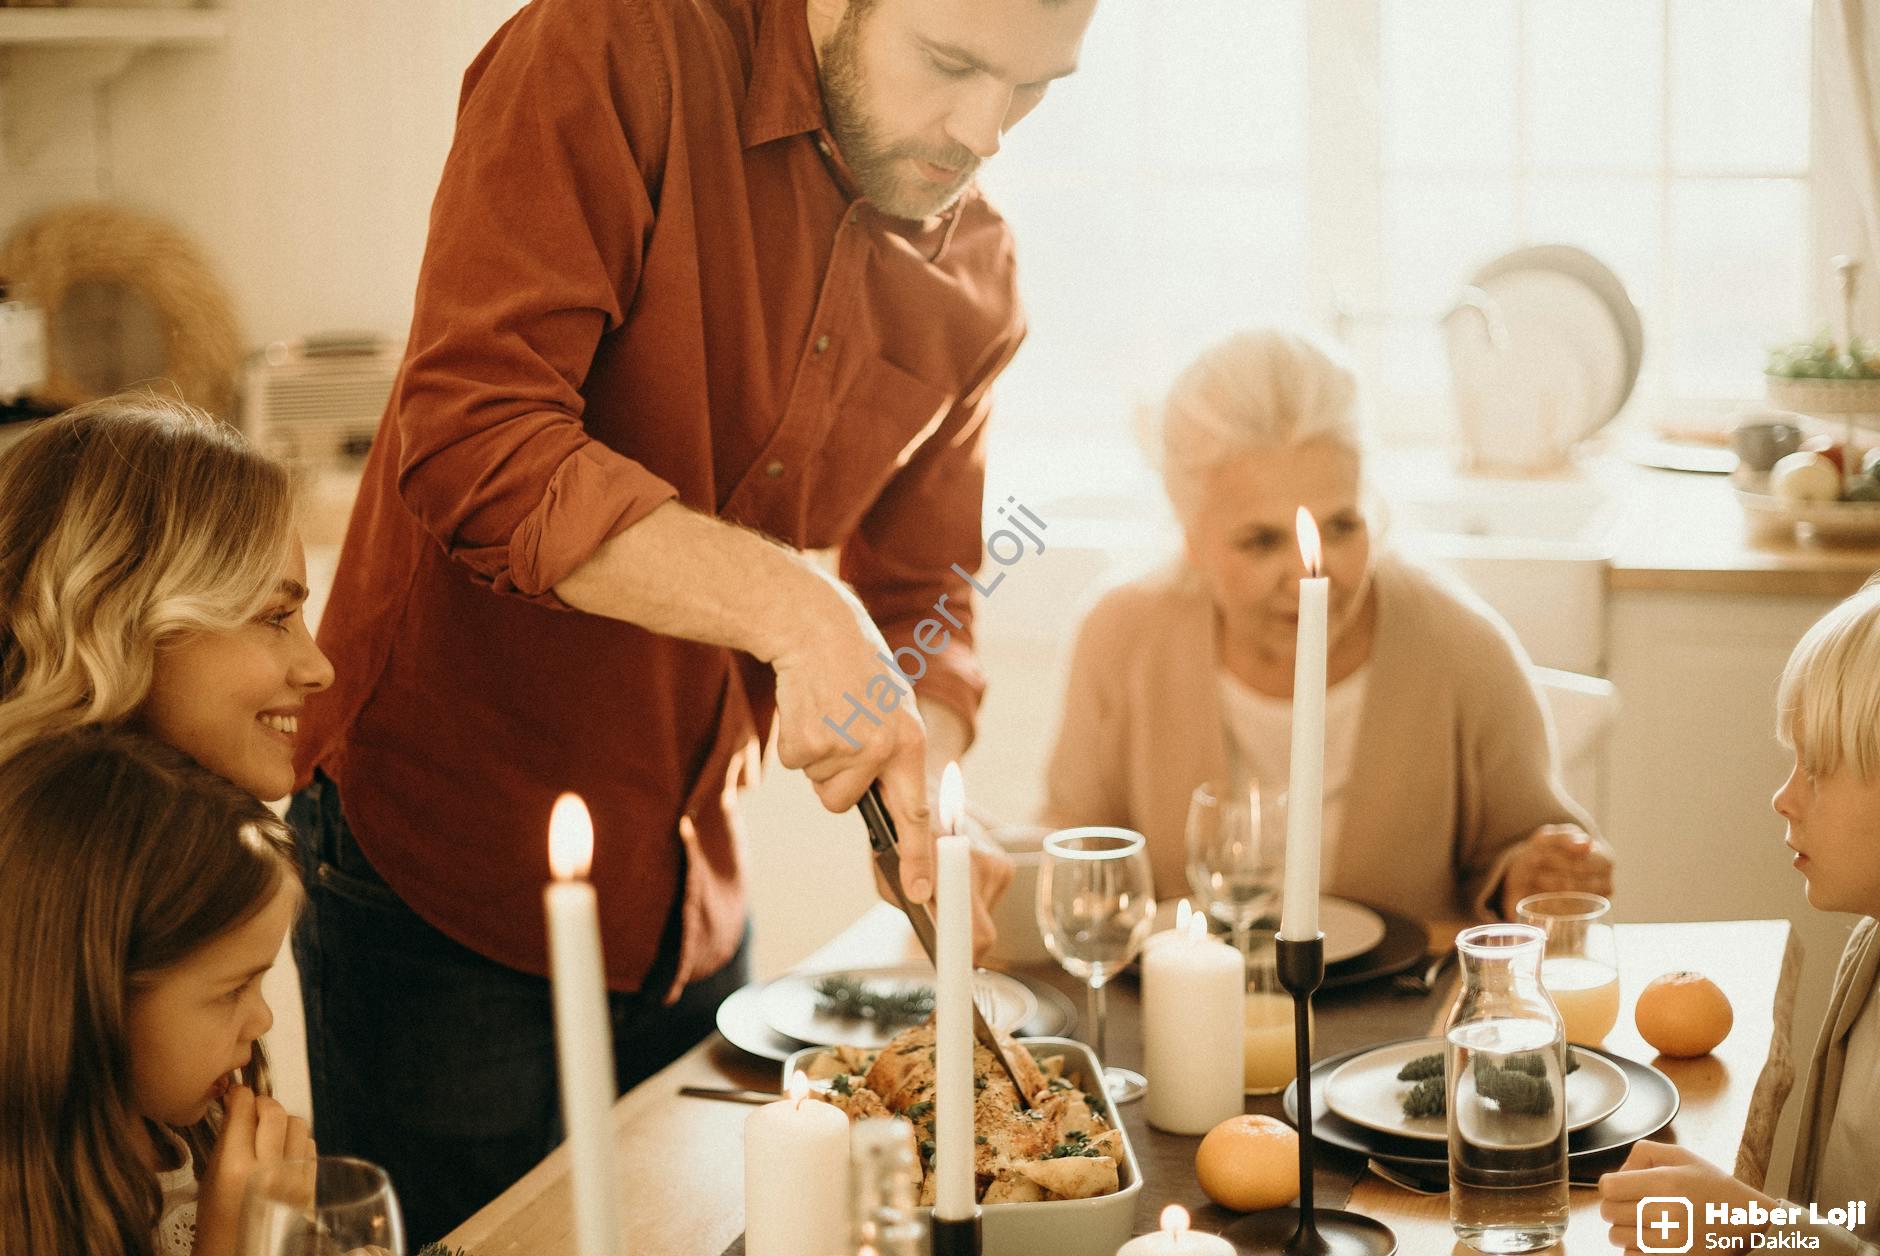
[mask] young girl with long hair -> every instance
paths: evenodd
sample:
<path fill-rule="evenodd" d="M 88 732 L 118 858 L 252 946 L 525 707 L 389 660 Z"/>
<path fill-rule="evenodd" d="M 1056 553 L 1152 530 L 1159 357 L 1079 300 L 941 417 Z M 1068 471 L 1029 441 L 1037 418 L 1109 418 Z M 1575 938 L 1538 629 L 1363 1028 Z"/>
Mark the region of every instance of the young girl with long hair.
<path fill-rule="evenodd" d="M 241 1192 L 254 1168 L 315 1153 L 307 1126 L 270 1099 L 261 1037 L 273 1020 L 259 987 L 303 898 L 285 828 L 253 795 L 153 737 L 92 726 L 54 736 L 17 751 L 0 772 L 0 1250 L 12 1256 L 234 1256 Z"/>
<path fill-rule="evenodd" d="M 293 740 L 304 699 L 332 682 L 331 666 L 312 641 L 301 614 L 307 581 L 288 472 L 229 428 L 190 406 L 150 394 L 125 394 L 75 408 L 35 426 L 0 457 L 0 763 L 39 737 L 85 724 L 132 725 L 153 733 L 261 799 L 279 798 L 291 791 Z"/>

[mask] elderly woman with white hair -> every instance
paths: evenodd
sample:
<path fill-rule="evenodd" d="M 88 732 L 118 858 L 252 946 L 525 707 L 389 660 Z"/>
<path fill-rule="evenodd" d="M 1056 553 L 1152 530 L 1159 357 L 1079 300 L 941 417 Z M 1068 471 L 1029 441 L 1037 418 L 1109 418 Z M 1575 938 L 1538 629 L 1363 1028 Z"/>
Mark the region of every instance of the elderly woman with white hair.
<path fill-rule="evenodd" d="M 1335 350 L 1306 336 L 1273 330 L 1240 334 L 1208 350 L 1179 377 L 1161 410 L 1160 437 L 1164 484 L 1185 537 L 1183 558 L 1171 568 L 1107 591 L 1078 631 L 1059 732 L 1049 765 L 1044 821 L 1054 826 L 1117 824 L 1146 834 L 1159 897 L 1186 894 L 1184 828 L 1192 791 L 1203 782 L 1258 780 L 1265 791 L 1282 791 L 1288 778 L 1298 587 L 1304 573 L 1294 526 L 1297 509 L 1306 506 L 1320 525 L 1330 586 L 1323 874 L 1326 893 L 1385 905 L 1424 919 L 1509 916 L 1520 897 L 1546 889 L 1610 890 L 1612 854 L 1560 785 L 1549 726 L 1520 647 L 1504 623 L 1466 593 L 1399 557 L 1375 551 L 1364 501 L 1357 381 Z"/>

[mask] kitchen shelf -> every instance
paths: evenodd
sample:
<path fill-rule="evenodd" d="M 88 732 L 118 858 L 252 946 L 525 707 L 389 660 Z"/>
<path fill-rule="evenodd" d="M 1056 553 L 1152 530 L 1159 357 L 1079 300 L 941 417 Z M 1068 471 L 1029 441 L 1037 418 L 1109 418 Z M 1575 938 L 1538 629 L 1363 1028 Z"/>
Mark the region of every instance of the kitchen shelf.
<path fill-rule="evenodd" d="M 98 90 L 122 73 L 140 53 L 148 49 L 208 47 L 220 44 L 226 36 L 226 17 L 221 11 L 202 8 L 0 7 L 0 120 L 4 120 L 5 157 L 13 165 L 27 166 L 54 139 L 74 93 Z"/>
<path fill-rule="evenodd" d="M 26 8 L 0 7 L 0 47 L 27 46 L 74 48 L 104 46 L 137 48 L 162 45 L 203 45 L 221 42 L 226 32 L 226 18 L 221 12 L 209 9 L 113 8 L 92 7 Z"/>

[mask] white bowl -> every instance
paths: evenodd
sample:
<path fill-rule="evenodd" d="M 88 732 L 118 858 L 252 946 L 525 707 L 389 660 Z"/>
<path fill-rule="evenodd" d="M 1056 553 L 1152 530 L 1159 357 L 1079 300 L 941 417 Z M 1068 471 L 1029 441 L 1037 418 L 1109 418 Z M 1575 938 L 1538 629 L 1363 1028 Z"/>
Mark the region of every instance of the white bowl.
<path fill-rule="evenodd" d="M 982 1205 L 983 1256 L 1112 1256 L 1133 1235 L 1136 1200 L 1142 1188 L 1142 1174 L 1128 1134 L 1112 1103 L 1103 1092 L 1100 1068 L 1089 1046 L 1071 1039 L 1050 1037 L 1017 1040 L 1037 1058 L 1065 1056 L 1064 1076 L 1094 1098 L 1102 1099 L 1106 1119 L 1120 1132 L 1123 1151 L 1118 1167 L 1119 1189 L 1115 1193 L 1090 1199 Z M 809 1062 L 830 1049 L 816 1046 L 795 1052 L 782 1066 L 783 1087 L 799 1068 L 807 1072 Z"/>

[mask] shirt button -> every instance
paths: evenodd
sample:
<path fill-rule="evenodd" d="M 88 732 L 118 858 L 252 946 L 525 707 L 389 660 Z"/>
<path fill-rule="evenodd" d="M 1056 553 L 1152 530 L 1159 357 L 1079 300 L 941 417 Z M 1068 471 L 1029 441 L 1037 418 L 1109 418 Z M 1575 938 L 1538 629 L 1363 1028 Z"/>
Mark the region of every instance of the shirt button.
<path fill-rule="evenodd" d="M 826 333 L 818 337 L 813 346 L 814 352 L 819 355 L 825 352 L 828 348 L 830 339 Z"/>
<path fill-rule="evenodd" d="M 767 477 L 774 479 L 780 477 L 783 473 L 785 469 L 783 462 L 776 460 L 772 460 L 765 468 L 765 473 Z"/>
<path fill-rule="evenodd" d="M 825 141 L 820 139 L 817 142 L 817 147 L 821 154 L 827 157 L 831 155 L 830 145 Z"/>

